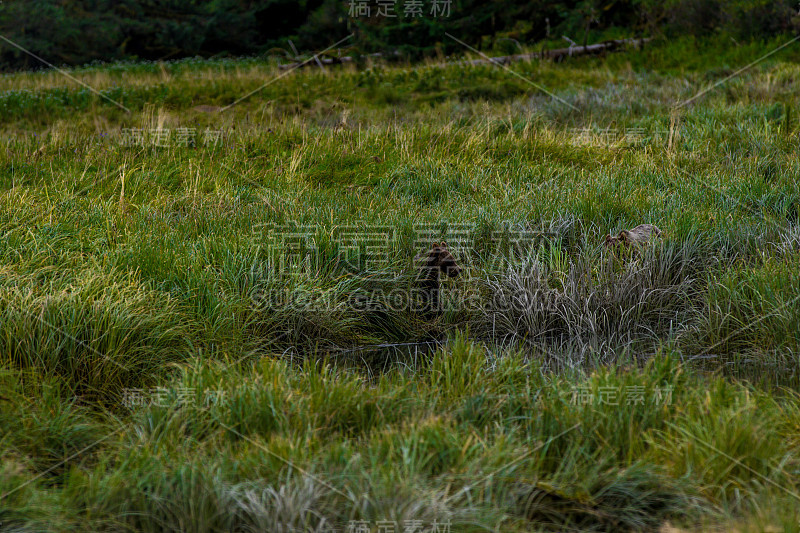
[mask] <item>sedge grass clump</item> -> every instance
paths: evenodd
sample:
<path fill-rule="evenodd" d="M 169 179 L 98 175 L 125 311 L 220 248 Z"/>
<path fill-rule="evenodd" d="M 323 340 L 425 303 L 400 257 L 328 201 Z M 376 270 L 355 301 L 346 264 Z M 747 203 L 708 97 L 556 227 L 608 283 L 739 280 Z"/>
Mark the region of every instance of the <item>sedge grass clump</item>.
<path fill-rule="evenodd" d="M 104 436 L 106 428 L 91 417 L 86 407 L 77 405 L 68 388 L 59 377 L 52 377 L 33 369 L 21 370 L 5 367 L 0 370 L 0 424 L 3 428 L 0 437 L 3 443 L 8 467 L 15 463 L 24 471 L 45 475 L 46 484 L 56 485 L 62 482 L 70 467 L 64 466 L 64 459 L 78 452 Z M 11 484 L 4 484 L 0 494 L 10 490 Z M 9 481 L 13 478 L 20 479 L 9 471 Z"/>
<path fill-rule="evenodd" d="M 772 258 L 757 266 L 741 265 L 723 273 L 710 284 L 708 297 L 703 308 L 698 310 L 697 322 L 689 342 L 692 347 L 705 353 L 722 354 L 727 358 L 744 353 L 757 355 L 774 351 L 796 352 L 800 337 L 797 295 L 799 279 L 796 267 L 797 256 L 793 253 L 782 259 Z"/>
<path fill-rule="evenodd" d="M 105 401 L 119 396 L 124 388 L 150 383 L 159 375 L 165 375 L 169 363 L 179 361 L 189 353 L 192 332 L 177 320 L 181 313 L 174 302 L 139 285 L 133 277 L 122 274 L 114 276 L 86 272 L 69 283 L 56 283 L 36 287 L 24 286 L 19 279 L 14 282 L 7 279 L 5 285 L 6 295 L 0 303 L 3 317 L 0 328 L 0 343 L 4 365 L 22 370 L 35 370 L 49 376 L 60 377 L 73 392 L 88 401 Z"/>
<path fill-rule="evenodd" d="M 693 274 L 693 260 L 675 246 L 646 249 L 638 259 L 631 254 L 619 259 L 612 251 L 592 257 L 581 257 L 576 260 L 555 261 L 552 253 L 537 258 L 521 268 L 511 269 L 486 280 L 487 304 L 480 319 L 480 328 L 500 339 L 524 339 L 532 342 L 553 341 L 567 338 L 584 342 L 600 340 L 619 345 L 644 340 L 653 340 L 670 332 L 672 325 L 686 319 L 693 305 L 691 297 L 697 290 L 698 281 Z"/>

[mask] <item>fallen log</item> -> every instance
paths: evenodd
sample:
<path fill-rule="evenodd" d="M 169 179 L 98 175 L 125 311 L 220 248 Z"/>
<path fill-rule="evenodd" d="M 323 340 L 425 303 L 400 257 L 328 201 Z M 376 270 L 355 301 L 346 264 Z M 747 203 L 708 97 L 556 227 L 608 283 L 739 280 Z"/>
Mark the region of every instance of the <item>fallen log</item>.
<path fill-rule="evenodd" d="M 292 69 L 315 65 L 319 66 L 334 65 L 354 62 L 356 58 L 351 56 L 333 57 L 334 58 L 328 57 L 323 58 L 318 56 L 312 56 L 310 59 L 300 62 L 279 65 L 279 69 Z M 383 53 L 375 53 L 365 56 L 368 57 L 382 57 Z"/>
<path fill-rule="evenodd" d="M 571 46 L 567 48 L 561 48 L 523 54 L 496 57 L 487 59 L 467 60 L 455 62 L 460 64 L 477 65 L 487 63 L 506 64 L 517 61 L 522 61 L 536 59 L 551 59 L 559 61 L 566 57 L 572 57 L 584 55 L 592 55 L 616 50 L 627 45 L 631 45 L 641 46 L 652 39 L 648 38 L 646 39 L 634 39 L 612 40 L 585 46 Z"/>
<path fill-rule="evenodd" d="M 445 65 L 456 64 L 476 65 L 488 63 L 501 64 L 505 65 L 513 62 L 537 59 L 551 59 L 555 61 L 560 61 L 567 57 L 572 57 L 584 55 L 591 55 L 614 51 L 627 45 L 641 46 L 651 40 L 649 37 L 640 39 L 632 39 L 612 40 L 585 46 L 571 46 L 567 48 L 554 49 L 537 52 L 471 60 L 462 60 L 445 63 Z M 279 69 L 292 69 L 316 65 L 320 66 L 341 64 L 354 62 L 356 58 L 349 56 L 321 58 L 314 56 L 306 61 L 279 65 Z M 383 57 L 382 53 L 374 53 L 366 57 Z"/>

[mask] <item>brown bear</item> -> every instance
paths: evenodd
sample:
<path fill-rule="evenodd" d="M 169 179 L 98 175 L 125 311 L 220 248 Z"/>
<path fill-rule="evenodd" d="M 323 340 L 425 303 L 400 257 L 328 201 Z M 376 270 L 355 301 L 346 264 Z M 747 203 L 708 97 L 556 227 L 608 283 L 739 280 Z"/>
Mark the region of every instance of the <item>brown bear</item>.
<path fill-rule="evenodd" d="M 454 257 L 449 250 L 446 242 L 434 243 L 426 254 L 419 255 L 416 259 L 420 263 L 418 279 L 421 291 L 422 309 L 422 315 L 429 319 L 442 313 L 439 295 L 440 291 L 440 272 L 453 279 L 461 274 L 461 270 Z"/>
<path fill-rule="evenodd" d="M 612 237 L 610 234 L 605 236 L 605 246 L 610 246 L 614 247 L 620 245 L 628 247 L 633 244 L 644 244 L 648 242 L 653 235 L 657 236 L 661 236 L 661 230 L 652 224 L 641 224 L 630 230 L 621 230 L 618 235 Z"/>

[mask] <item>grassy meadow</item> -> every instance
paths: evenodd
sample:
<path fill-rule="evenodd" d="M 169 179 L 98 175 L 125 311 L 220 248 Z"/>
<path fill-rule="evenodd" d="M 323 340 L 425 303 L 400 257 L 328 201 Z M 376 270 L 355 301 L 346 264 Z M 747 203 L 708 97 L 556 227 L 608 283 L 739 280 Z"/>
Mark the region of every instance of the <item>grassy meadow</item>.
<path fill-rule="evenodd" d="M 800 531 L 800 88 L 800 51 L 795 44 L 725 81 L 739 69 L 787 40 L 762 43 L 680 40 L 602 57 L 512 64 L 522 79 L 497 66 L 429 63 L 279 70 L 271 61 L 252 59 L 97 65 L 69 70 L 68 77 L 57 72 L 5 74 L 0 79 L 0 531 L 524 532 L 533 531 Z M 444 311 L 430 320 L 412 306 L 417 254 L 442 239 L 448 242 L 464 272 L 442 283 Z M 664 235 L 635 253 L 605 249 L 604 236 L 642 223 L 656 224 Z"/>

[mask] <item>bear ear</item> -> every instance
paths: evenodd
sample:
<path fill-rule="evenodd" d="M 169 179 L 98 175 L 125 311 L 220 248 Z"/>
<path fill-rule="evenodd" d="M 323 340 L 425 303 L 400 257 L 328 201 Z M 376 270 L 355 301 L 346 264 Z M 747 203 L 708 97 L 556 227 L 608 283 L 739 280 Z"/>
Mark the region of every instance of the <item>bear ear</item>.
<path fill-rule="evenodd" d="M 448 247 L 447 243 L 444 241 L 441 242 L 441 247 L 446 248 Z"/>
<path fill-rule="evenodd" d="M 605 237 L 605 242 L 608 243 L 612 241 L 612 238 L 610 234 L 607 234 Z"/>

